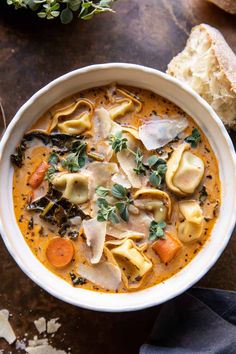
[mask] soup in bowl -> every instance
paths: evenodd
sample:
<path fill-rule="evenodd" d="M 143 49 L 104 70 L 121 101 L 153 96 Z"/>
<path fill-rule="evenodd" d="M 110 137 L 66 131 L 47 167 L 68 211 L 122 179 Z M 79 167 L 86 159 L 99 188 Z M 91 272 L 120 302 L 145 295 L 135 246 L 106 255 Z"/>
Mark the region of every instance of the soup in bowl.
<path fill-rule="evenodd" d="M 40 268 L 47 272 L 53 281 L 52 287 L 59 286 L 80 305 L 97 309 L 120 310 L 144 307 L 163 301 L 163 293 L 168 299 L 184 289 L 180 286 L 182 277 L 192 275 L 186 270 L 200 265 L 195 260 L 207 252 L 212 260 L 222 251 L 230 232 L 230 227 L 224 243 L 214 249 L 218 251 L 210 255 L 210 241 L 218 236 L 214 232 L 222 217 L 222 206 L 224 202 L 224 186 L 220 175 L 221 163 L 206 129 L 190 111 L 175 101 L 144 84 L 136 85 L 120 80 L 114 83 L 110 81 L 78 89 L 60 100 L 55 99 L 34 120 L 33 124 L 27 126 L 15 148 L 8 157 L 13 172 L 12 189 L 14 215 L 21 238 Z M 191 92 L 195 100 L 213 115 L 217 125 L 222 129 L 226 144 L 231 148 L 229 139 L 218 119 L 205 103 Z M 80 296 L 86 293 L 93 298 L 96 294 L 103 297 L 101 305 L 88 305 Z M 158 76 L 187 93 L 186 89 L 165 75 L 153 72 Z M 121 303 L 104 304 L 105 297 L 118 297 Z M 177 289 L 166 291 L 160 288 L 177 281 Z M 185 278 L 185 287 L 190 286 L 198 277 L 193 275 L 190 281 Z M 150 292 L 157 298 L 148 301 Z M 132 298 L 137 299 L 139 304 L 132 304 Z M 139 302 L 146 297 L 146 306 Z M 66 301 L 77 303 L 73 300 L 63 297 Z M 52 294 L 61 297 L 60 291 Z M 235 189 L 235 180 L 230 187 Z M 143 70 L 134 66 L 133 70 Z"/>

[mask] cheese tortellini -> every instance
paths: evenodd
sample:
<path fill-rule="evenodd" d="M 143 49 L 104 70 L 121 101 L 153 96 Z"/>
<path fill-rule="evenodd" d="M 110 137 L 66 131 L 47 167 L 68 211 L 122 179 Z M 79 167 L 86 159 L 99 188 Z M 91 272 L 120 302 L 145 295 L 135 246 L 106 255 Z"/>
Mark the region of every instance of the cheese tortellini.
<path fill-rule="evenodd" d="M 143 254 L 142 249 L 135 244 L 133 240 L 129 239 L 125 239 L 118 247 L 111 249 L 111 252 L 116 260 L 121 269 L 123 269 L 123 279 L 126 284 L 127 288 L 135 286 L 136 287 L 140 285 L 140 281 L 145 274 L 152 268 L 152 262 Z"/>
<path fill-rule="evenodd" d="M 107 256 L 110 255 L 110 259 L 113 259 L 113 262 L 119 266 L 122 271 L 122 277 L 125 284 L 127 288 L 136 288 L 140 286 L 142 282 L 143 278 L 153 266 L 151 261 L 145 256 L 143 252 L 147 247 L 147 243 L 143 243 L 139 247 L 135 242 L 142 240 L 143 235 L 133 232 L 129 232 L 123 239 L 108 241 L 105 243 Z"/>
<path fill-rule="evenodd" d="M 59 127 L 60 132 L 67 134 L 74 135 L 80 134 L 87 130 L 91 128 L 91 120 L 90 113 L 86 112 L 84 112 L 75 119 L 72 119 L 58 124 L 58 129 Z"/>
<path fill-rule="evenodd" d="M 171 201 L 169 195 L 165 192 L 157 189 L 151 188 L 143 188 L 145 189 L 141 189 L 134 194 L 134 205 L 138 208 L 144 210 L 149 211 L 152 213 L 155 220 L 157 222 L 164 220 L 168 217 L 169 219 L 171 212 Z"/>
<path fill-rule="evenodd" d="M 78 173 L 56 173 L 52 179 L 52 183 L 55 187 L 57 189 L 62 192 L 62 196 L 67 199 L 72 203 L 76 204 L 80 204 L 85 203 L 88 199 L 88 176 Z"/>
<path fill-rule="evenodd" d="M 131 99 L 125 98 L 123 99 L 117 100 L 117 104 L 109 109 L 110 118 L 113 120 L 114 120 L 120 116 L 123 116 L 128 112 L 134 109 L 134 105 Z"/>
<path fill-rule="evenodd" d="M 92 124 L 91 123 L 91 119 L 93 114 L 94 108 L 93 104 L 89 100 L 82 99 L 74 103 L 73 103 L 65 108 L 58 110 L 53 117 L 52 123 L 49 128 L 49 132 L 50 132 L 57 127 L 59 131 L 66 134 L 75 135 L 80 134 L 91 128 Z M 86 110 L 83 112 L 81 112 L 80 107 L 86 107 Z M 76 114 L 77 110 L 79 111 L 78 115 Z"/>
<path fill-rule="evenodd" d="M 201 158 L 189 151 L 190 147 L 188 144 L 182 144 L 173 152 L 170 158 L 167 163 L 166 181 L 168 188 L 177 194 L 182 195 L 187 195 L 193 193 L 200 183 L 204 174 L 204 164 Z"/>
<path fill-rule="evenodd" d="M 178 229 L 178 238 L 183 242 L 189 242 L 200 238 L 202 234 L 203 230 L 203 213 L 197 201 L 193 200 L 185 200 L 180 202 L 179 203 L 179 210 L 182 215 L 185 219 L 184 221 L 179 224 Z"/>

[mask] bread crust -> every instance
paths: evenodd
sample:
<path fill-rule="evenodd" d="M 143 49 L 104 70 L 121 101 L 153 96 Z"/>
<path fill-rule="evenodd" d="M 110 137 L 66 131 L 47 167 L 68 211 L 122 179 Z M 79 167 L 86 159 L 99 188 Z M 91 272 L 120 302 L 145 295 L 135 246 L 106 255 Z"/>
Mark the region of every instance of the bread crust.
<path fill-rule="evenodd" d="M 193 30 L 197 28 L 205 30 L 210 39 L 215 56 L 219 64 L 221 71 L 224 73 L 230 84 L 232 91 L 236 93 L 236 56 L 225 40 L 222 34 L 215 28 L 209 25 L 205 24 L 201 24 L 194 27 Z"/>
<path fill-rule="evenodd" d="M 210 2 L 214 4 L 222 9 L 227 12 L 232 14 L 236 14 L 236 1 L 234 0 L 207 0 Z"/>
<path fill-rule="evenodd" d="M 206 24 L 201 24 L 193 27 L 184 49 L 173 58 L 168 65 L 166 72 L 172 76 L 179 78 L 182 81 L 186 81 L 191 86 L 190 82 L 182 76 L 184 74 L 185 66 L 190 59 L 184 57 L 186 52 L 191 58 L 191 49 L 188 53 L 188 49 L 192 47 L 193 43 L 193 38 L 205 38 L 209 46 L 206 50 L 210 49 L 211 55 L 214 59 L 216 67 L 216 73 L 219 73 L 218 77 L 221 77 L 220 85 L 226 90 L 224 94 L 221 95 L 221 105 L 218 106 L 218 100 L 208 100 L 207 96 L 199 92 L 200 95 L 203 96 L 218 114 L 221 118 L 224 124 L 230 129 L 236 130 L 236 56 L 225 40 L 222 34 L 215 28 Z M 211 81 L 211 76 L 209 76 L 207 81 L 210 89 L 210 83 L 215 81 Z M 227 103 L 227 91 L 230 97 Z M 202 56 L 205 52 L 205 49 L 203 49 Z M 213 92 L 209 91 L 210 97 Z M 194 68 L 192 68 L 193 76 L 194 74 Z M 193 89 L 198 90 L 193 85 Z M 210 74 L 214 75 L 215 71 Z M 204 81 L 202 81 L 202 85 L 204 85 Z"/>

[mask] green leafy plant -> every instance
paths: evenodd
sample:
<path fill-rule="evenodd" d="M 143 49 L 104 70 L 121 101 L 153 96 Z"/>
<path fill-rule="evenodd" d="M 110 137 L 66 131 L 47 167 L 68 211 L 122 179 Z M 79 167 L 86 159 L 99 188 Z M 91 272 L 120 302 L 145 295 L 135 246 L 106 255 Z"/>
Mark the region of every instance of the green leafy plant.
<path fill-rule="evenodd" d="M 131 202 L 128 191 L 122 185 L 118 184 L 114 184 L 111 190 L 99 185 L 96 189 L 96 193 L 102 198 L 98 198 L 97 203 L 99 208 L 97 218 L 98 221 L 105 221 L 109 220 L 113 223 L 119 223 L 119 217 L 127 222 L 129 219 L 128 205 L 129 206 Z M 104 198 L 110 194 L 113 197 L 119 200 L 119 202 L 117 202 L 113 205 L 108 204 L 110 203 Z"/>
<path fill-rule="evenodd" d="M 149 179 L 149 180 L 153 186 L 158 187 L 160 186 L 164 179 L 167 168 L 166 161 L 160 158 L 158 158 L 155 154 L 148 159 L 147 163 L 150 169 L 151 173 Z"/>
<path fill-rule="evenodd" d="M 62 167 L 66 169 L 70 172 L 78 172 L 80 168 L 81 168 L 85 165 L 87 156 L 86 155 L 86 150 L 87 144 L 79 140 L 72 143 L 72 153 L 70 154 L 64 159 L 61 162 Z"/>
<path fill-rule="evenodd" d="M 102 198 L 98 198 L 97 203 L 97 204 L 99 208 L 97 216 L 97 220 L 101 222 L 109 220 L 110 221 L 115 224 L 118 223 L 119 223 L 119 218 L 116 212 L 116 206 L 110 206 L 106 199 Z"/>
<path fill-rule="evenodd" d="M 197 128 L 195 128 L 192 130 L 192 134 L 185 138 L 185 141 L 190 144 L 192 148 L 196 148 L 199 142 L 201 142 L 201 136 Z"/>
<path fill-rule="evenodd" d="M 57 164 L 58 164 L 60 160 L 57 154 L 53 152 L 53 153 L 50 154 L 48 159 L 48 163 L 50 166 L 45 176 L 45 180 L 49 181 L 50 182 L 52 177 L 54 173 L 58 172 Z"/>
<path fill-rule="evenodd" d="M 160 239 L 164 239 L 166 238 L 165 236 L 164 229 L 166 226 L 166 222 L 163 221 L 157 222 L 153 220 L 150 224 L 149 231 L 149 240 L 152 241 L 156 240 L 162 238 Z"/>
<path fill-rule="evenodd" d="M 118 132 L 117 134 L 111 135 L 109 139 L 109 143 L 112 147 L 112 148 L 116 153 L 121 151 L 125 149 L 135 156 L 134 157 L 136 164 L 134 171 L 139 175 L 141 174 L 146 175 L 147 170 L 150 172 L 149 181 L 153 186 L 158 187 L 163 183 L 165 175 L 167 168 L 165 160 L 160 158 L 159 159 L 157 155 L 153 155 L 148 159 L 147 163 L 143 163 L 143 155 L 141 149 L 139 148 L 135 151 L 129 148 L 127 144 L 128 140 L 122 137 L 122 132 Z"/>
<path fill-rule="evenodd" d="M 15 9 L 25 8 L 37 12 L 38 17 L 45 19 L 54 19 L 60 16 L 60 19 L 63 24 L 67 24 L 71 22 L 75 13 L 77 13 L 79 18 L 83 20 L 88 20 L 92 19 L 94 15 L 101 13 L 108 12 L 114 12 L 111 8 L 112 3 L 113 5 L 114 0 L 102 0 L 98 1 L 82 0 L 6 0 L 7 4 L 14 6 Z"/>
<path fill-rule="evenodd" d="M 127 142 L 128 144 L 128 139 L 122 137 L 122 132 L 120 131 L 116 133 L 114 135 L 110 135 L 109 139 L 109 143 L 114 151 L 116 153 L 117 153 L 123 150 L 128 148 Z"/>

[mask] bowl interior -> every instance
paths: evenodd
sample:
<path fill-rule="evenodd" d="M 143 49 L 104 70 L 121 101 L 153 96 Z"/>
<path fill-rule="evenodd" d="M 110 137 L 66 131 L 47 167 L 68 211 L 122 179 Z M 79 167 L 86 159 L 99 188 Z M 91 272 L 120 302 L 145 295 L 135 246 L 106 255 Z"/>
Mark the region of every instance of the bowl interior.
<path fill-rule="evenodd" d="M 0 150 L 0 224 L 2 236 L 9 251 L 23 271 L 34 281 L 53 295 L 67 302 L 90 309 L 105 311 L 127 311 L 139 309 L 159 304 L 181 293 L 198 281 L 210 268 L 221 254 L 228 242 L 235 222 L 236 194 L 236 170 L 235 155 L 232 143 L 221 121 L 207 103 L 200 98 L 197 94 L 178 81 L 156 70 L 130 64 L 103 64 L 76 70 L 57 79 L 39 91 L 19 110 L 9 126 L 2 140 Z M 144 290 L 128 294 L 110 294 L 94 292 L 88 290 L 75 288 L 49 271 L 38 261 L 29 248 L 21 234 L 15 219 L 12 196 L 12 181 L 13 169 L 10 163 L 10 156 L 26 130 L 51 106 L 65 97 L 81 90 L 110 83 L 115 81 L 124 84 L 138 87 L 150 90 L 172 101 L 193 117 L 208 138 L 218 160 L 222 187 L 222 203 L 219 216 L 212 233 L 211 237 L 199 254 L 182 270 L 174 276 L 163 283 Z"/>

